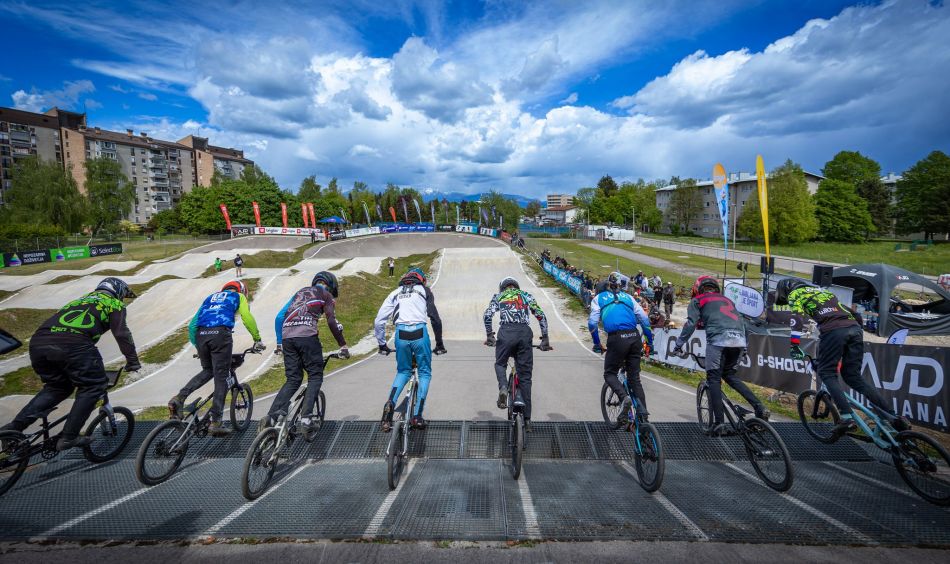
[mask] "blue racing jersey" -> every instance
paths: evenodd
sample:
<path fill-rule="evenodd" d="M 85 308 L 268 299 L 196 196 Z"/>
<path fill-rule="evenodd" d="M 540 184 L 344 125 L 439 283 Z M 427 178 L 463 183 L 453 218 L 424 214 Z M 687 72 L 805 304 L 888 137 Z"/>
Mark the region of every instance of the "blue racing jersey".
<path fill-rule="evenodd" d="M 259 341 L 260 337 L 256 322 L 251 314 L 246 297 L 242 293 L 231 291 L 222 291 L 210 295 L 204 301 L 189 325 L 190 340 L 194 344 L 198 328 L 217 327 L 226 327 L 233 328 L 235 324 L 235 316 L 240 315 L 245 326 L 255 341 Z"/>
<path fill-rule="evenodd" d="M 602 291 L 592 300 L 588 326 L 595 344 L 600 345 L 600 340 L 597 328 L 600 322 L 608 334 L 618 331 L 636 330 L 639 326 L 643 328 L 643 335 L 647 338 L 647 342 L 652 348 L 653 342 L 653 336 L 648 316 L 641 306 L 634 300 L 632 296 L 624 292 L 615 293 L 608 291 Z"/>

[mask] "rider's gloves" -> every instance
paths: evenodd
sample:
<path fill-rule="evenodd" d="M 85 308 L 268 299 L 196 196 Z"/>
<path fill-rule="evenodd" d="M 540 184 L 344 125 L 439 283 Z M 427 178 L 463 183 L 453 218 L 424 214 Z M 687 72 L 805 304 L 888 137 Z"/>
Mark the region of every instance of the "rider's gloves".
<path fill-rule="evenodd" d="M 384 344 L 379 345 L 378 350 L 378 354 L 388 355 L 394 351 L 388 347 L 388 345 L 384 343 Z"/>
<path fill-rule="evenodd" d="M 127 363 L 124 369 L 124 371 L 129 372 L 134 372 L 140 370 L 142 366 L 141 363 L 136 361 L 137 362 L 131 362 Z"/>
<path fill-rule="evenodd" d="M 349 359 L 351 355 L 347 347 L 342 347 L 339 352 L 339 354 L 340 358 L 345 359 Z"/>
<path fill-rule="evenodd" d="M 791 358 L 797 360 L 803 360 L 805 357 L 805 353 L 799 345 L 792 345 L 790 352 Z"/>
<path fill-rule="evenodd" d="M 595 344 L 592 349 L 594 353 L 602 354 L 605 352 L 603 348 L 600 344 Z"/>
<path fill-rule="evenodd" d="M 282 346 L 281 344 L 277 344 L 275 347 L 275 354 L 279 356 L 282 355 Z"/>
<path fill-rule="evenodd" d="M 543 351 L 548 351 L 553 350 L 551 346 L 550 347 L 549 339 L 548 335 L 542 335 L 541 339 L 540 348 Z"/>
<path fill-rule="evenodd" d="M 439 342 L 440 343 L 436 343 L 436 346 L 433 352 L 434 354 L 439 355 L 445 354 L 448 352 L 445 348 L 443 343 Z"/>
<path fill-rule="evenodd" d="M 485 340 L 484 344 L 490 347 L 495 346 L 496 344 L 495 333 L 490 331 L 487 335 L 486 342 Z"/>
<path fill-rule="evenodd" d="M 265 350 L 266 346 L 262 343 L 264 342 L 257 340 L 259 341 L 255 341 L 252 347 L 252 352 L 254 353 L 258 353 L 264 350 Z"/>

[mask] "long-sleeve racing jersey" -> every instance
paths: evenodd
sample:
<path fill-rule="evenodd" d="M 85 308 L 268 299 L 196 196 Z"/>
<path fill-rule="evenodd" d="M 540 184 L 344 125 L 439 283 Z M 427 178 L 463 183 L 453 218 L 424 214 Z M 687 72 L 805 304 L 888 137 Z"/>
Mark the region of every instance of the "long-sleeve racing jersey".
<path fill-rule="evenodd" d="M 588 323 L 588 328 L 596 345 L 600 345 L 599 333 L 597 329 L 600 322 L 603 326 L 608 335 L 618 331 L 632 331 L 641 327 L 649 345 L 653 347 L 653 336 L 648 316 L 640 304 L 625 292 L 616 292 L 605 291 L 600 293 L 592 300 Z"/>
<path fill-rule="evenodd" d="M 746 347 L 745 327 L 740 315 L 735 309 L 735 305 L 733 301 L 720 293 L 714 292 L 707 292 L 696 297 L 691 300 L 688 307 L 688 318 L 677 340 L 677 345 L 682 346 L 693 333 L 699 320 L 706 332 L 706 339 L 708 344 L 724 347 Z"/>
<path fill-rule="evenodd" d="M 809 286 L 805 286 L 794 289 L 789 293 L 788 302 L 791 311 L 805 315 L 813 319 L 816 323 L 821 334 L 833 329 L 852 326 L 860 324 L 851 312 L 840 304 L 836 296 L 829 291 Z M 791 339 L 793 345 L 799 344 L 801 333 L 793 328 Z"/>
<path fill-rule="evenodd" d="M 95 291 L 65 305 L 55 314 L 49 318 L 36 330 L 31 339 L 32 344 L 67 344 L 71 342 L 88 342 L 97 343 L 102 334 L 111 331 L 128 364 L 138 365 L 139 363 L 134 342 L 126 320 L 126 310 L 123 302 L 105 292 Z"/>
<path fill-rule="evenodd" d="M 325 315 L 330 330 L 340 347 L 346 347 L 346 342 L 342 330 L 342 326 L 335 317 L 335 302 L 332 296 L 325 288 L 318 286 L 308 286 L 297 291 L 279 312 L 275 319 L 276 341 L 278 345 L 282 344 L 283 338 L 310 337 L 318 336 L 318 325 L 321 315 Z"/>
<path fill-rule="evenodd" d="M 394 325 L 414 325 L 431 321 L 437 348 L 442 348 L 442 322 L 435 304 L 435 299 L 432 290 L 423 284 L 404 284 L 393 291 L 384 301 L 378 312 L 375 320 L 374 329 L 378 344 L 382 345 L 386 343 L 385 330 L 387 322 L 391 317 Z"/>
<path fill-rule="evenodd" d="M 222 291 L 210 295 L 204 301 L 189 324 L 189 337 L 192 344 L 196 344 L 196 335 L 199 328 L 206 327 L 234 327 L 236 315 L 240 315 L 242 322 L 255 341 L 260 341 L 260 336 L 256 321 L 250 311 L 247 299 L 242 293 L 233 291 Z"/>
<path fill-rule="evenodd" d="M 484 313 L 484 322 L 487 333 L 492 333 L 493 315 L 499 313 L 500 325 L 513 324 L 520 324 L 529 325 L 532 314 L 538 321 L 543 337 L 548 335 L 548 325 L 546 317 L 543 311 L 531 294 L 516 288 L 509 288 L 494 296 Z"/>

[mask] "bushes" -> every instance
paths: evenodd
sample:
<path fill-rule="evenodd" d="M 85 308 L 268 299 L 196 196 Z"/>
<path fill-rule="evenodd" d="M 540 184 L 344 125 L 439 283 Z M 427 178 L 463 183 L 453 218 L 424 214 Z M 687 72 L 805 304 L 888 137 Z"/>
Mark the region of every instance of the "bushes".
<path fill-rule="evenodd" d="M 13 252 L 19 250 L 35 250 L 61 246 L 62 239 L 68 234 L 58 226 L 47 225 L 14 223 L 0 225 L 0 249 L 4 252 Z"/>

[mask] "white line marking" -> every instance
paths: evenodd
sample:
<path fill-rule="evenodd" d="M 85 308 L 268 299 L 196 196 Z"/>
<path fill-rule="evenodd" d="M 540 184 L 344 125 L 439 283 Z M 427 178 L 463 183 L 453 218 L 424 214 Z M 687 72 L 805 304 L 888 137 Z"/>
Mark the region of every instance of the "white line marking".
<path fill-rule="evenodd" d="M 853 536 L 863 543 L 875 545 L 880 543 L 865 535 L 859 531 L 843 523 L 808 504 L 784 492 L 775 492 L 780 496 L 805 511 L 821 519 L 835 527 Z M 748 473 L 732 463 L 724 463 L 724 465 L 751 481 L 765 488 L 772 489 L 759 481 L 758 477 Z"/>
<path fill-rule="evenodd" d="M 824 462 L 822 463 L 861 480 L 871 483 L 894 492 L 902 494 L 913 499 L 918 500 L 917 496 L 909 492 L 891 484 L 878 480 L 874 478 L 831 462 Z"/>
<path fill-rule="evenodd" d="M 529 538 L 541 538 L 540 528 L 537 520 L 537 516 L 528 484 L 524 467 L 522 466 L 521 476 L 518 481 L 518 489 L 525 521 L 526 531 Z"/>
<path fill-rule="evenodd" d="M 374 538 L 378 533 L 393 504 L 397 498 L 408 478 L 415 466 L 417 460 L 413 458 L 409 460 L 405 473 L 401 478 L 400 482 L 395 489 L 389 492 L 373 517 L 363 535 L 363 538 Z"/>
<path fill-rule="evenodd" d="M 40 540 L 50 537 L 122 504 L 172 481 L 183 475 L 182 473 L 178 473 L 161 484 L 151 487 L 143 487 L 93 510 L 65 522 L 42 533 L 39 536 L 31 538 L 31 540 Z M 212 461 L 210 459 L 195 464 L 190 468 L 196 468 Z"/>
<path fill-rule="evenodd" d="M 657 490 L 650 495 L 683 525 L 693 536 L 698 541 L 704 542 L 709 541 L 709 537 L 684 513 L 664 495 Z M 620 465 L 624 470 L 636 479 L 639 480 L 635 470 L 626 462 L 621 462 Z"/>
<path fill-rule="evenodd" d="M 203 536 L 212 536 L 239 517 L 258 502 L 266 497 L 286 483 L 304 470 L 313 465 L 312 463 L 304 463 L 285 478 L 270 488 L 255 500 L 246 502 L 220 521 L 206 531 Z"/>

